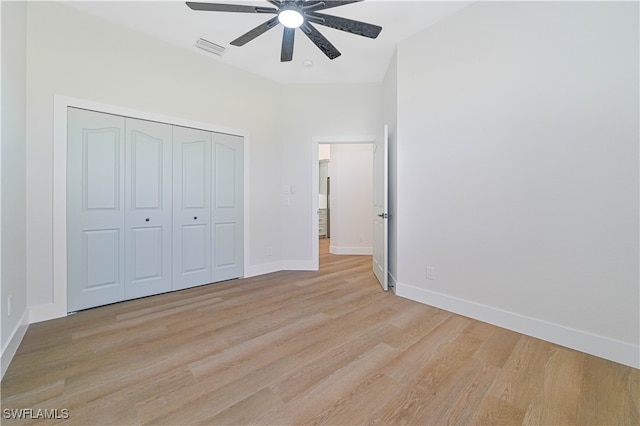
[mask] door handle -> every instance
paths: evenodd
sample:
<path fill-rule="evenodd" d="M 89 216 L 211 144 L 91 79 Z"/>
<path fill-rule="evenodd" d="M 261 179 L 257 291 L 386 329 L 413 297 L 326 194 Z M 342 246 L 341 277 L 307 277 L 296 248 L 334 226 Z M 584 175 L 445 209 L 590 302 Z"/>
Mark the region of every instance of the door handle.
<path fill-rule="evenodd" d="M 380 213 L 382 214 L 378 214 L 377 216 L 382 218 L 384 219 L 388 218 L 388 214 L 386 213 Z"/>

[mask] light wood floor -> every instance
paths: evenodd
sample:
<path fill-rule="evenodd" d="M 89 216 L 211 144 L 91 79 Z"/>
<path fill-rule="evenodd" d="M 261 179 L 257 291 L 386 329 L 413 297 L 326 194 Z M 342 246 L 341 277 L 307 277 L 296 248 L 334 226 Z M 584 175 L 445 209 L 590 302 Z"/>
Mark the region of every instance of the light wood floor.
<path fill-rule="evenodd" d="M 336 256 L 327 254 L 328 240 L 322 240 L 320 272 L 280 272 L 265 276 L 216 284 L 85 311 L 65 318 L 31 325 L 2 383 L 2 409 L 68 409 L 70 418 L 57 423 L 90 425 L 101 424 L 394 424 L 435 425 L 453 424 L 620 425 L 640 424 L 640 371 L 404 299 L 382 291 L 370 271 L 371 263 L 369 256 Z M 2 419 L 3 424 L 28 424 L 32 422 Z"/>

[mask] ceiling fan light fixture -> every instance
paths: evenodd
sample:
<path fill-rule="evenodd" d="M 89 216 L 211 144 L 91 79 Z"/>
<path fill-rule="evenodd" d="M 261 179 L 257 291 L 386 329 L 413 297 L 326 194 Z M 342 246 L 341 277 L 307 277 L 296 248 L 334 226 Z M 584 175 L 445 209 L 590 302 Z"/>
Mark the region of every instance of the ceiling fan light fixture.
<path fill-rule="evenodd" d="M 278 19 L 280 23 L 286 27 L 291 28 L 298 28 L 303 24 L 304 20 L 302 13 L 294 8 L 287 8 L 280 11 L 278 15 Z"/>
<path fill-rule="evenodd" d="M 377 38 L 382 29 L 380 26 L 342 17 L 318 13 L 317 11 L 359 2 L 364 0 L 342 0 L 338 1 L 320 0 L 265 0 L 275 7 L 262 7 L 239 4 L 209 3 L 203 3 L 191 1 L 185 2 L 190 9 L 200 11 L 252 13 L 276 15 L 230 42 L 234 46 L 243 46 L 257 37 L 281 24 L 283 26 L 280 62 L 292 62 L 296 28 L 301 28 L 303 34 L 331 60 L 338 58 L 342 54 L 314 25 L 321 25 L 341 31 L 373 39 Z"/>

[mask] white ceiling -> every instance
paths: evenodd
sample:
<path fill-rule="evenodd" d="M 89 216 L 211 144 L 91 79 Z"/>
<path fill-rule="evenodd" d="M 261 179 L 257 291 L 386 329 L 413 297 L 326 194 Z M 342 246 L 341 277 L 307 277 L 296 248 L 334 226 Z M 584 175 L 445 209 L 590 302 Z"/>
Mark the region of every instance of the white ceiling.
<path fill-rule="evenodd" d="M 409 1 L 367 0 L 321 11 L 327 14 L 353 19 L 382 26 L 383 30 L 377 39 L 369 39 L 319 25 L 315 26 L 343 55 L 330 61 L 300 30 L 296 31 L 293 62 L 280 63 L 282 25 L 277 26 L 242 47 L 231 46 L 229 42 L 272 17 L 268 14 L 192 11 L 184 2 L 170 1 L 90 1 L 68 2 L 72 7 L 210 57 L 212 61 L 220 61 L 278 82 L 292 84 L 378 82 L 382 80 L 398 42 L 422 30 L 467 6 L 470 2 L 456 1 Z M 227 48 L 224 55 L 219 57 L 196 48 L 195 43 L 198 38 L 203 38 Z M 214 0 L 209 2 L 273 7 L 264 0 Z M 312 60 L 313 66 L 305 67 L 304 60 Z"/>

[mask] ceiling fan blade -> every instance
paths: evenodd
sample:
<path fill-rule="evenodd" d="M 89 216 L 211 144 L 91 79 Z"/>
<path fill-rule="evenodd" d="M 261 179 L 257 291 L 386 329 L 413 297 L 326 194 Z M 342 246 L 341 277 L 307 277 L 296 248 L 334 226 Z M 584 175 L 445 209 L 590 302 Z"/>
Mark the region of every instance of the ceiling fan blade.
<path fill-rule="evenodd" d="M 281 58 L 281 62 L 287 62 L 291 61 L 293 57 L 293 53 L 295 34 L 295 29 L 293 28 L 284 27 L 283 37 L 282 41 Z"/>
<path fill-rule="evenodd" d="M 262 34 L 269 30 L 278 25 L 278 15 L 258 26 L 234 40 L 229 44 L 236 46 L 242 46 Z"/>
<path fill-rule="evenodd" d="M 304 22 L 300 28 L 307 37 L 328 57 L 332 60 L 340 56 L 341 54 L 319 31 L 308 22 Z"/>
<path fill-rule="evenodd" d="M 323 14 L 317 13 L 308 13 L 307 16 L 311 22 L 329 27 L 354 34 L 375 39 L 380 34 L 382 27 L 350 19 Z"/>
<path fill-rule="evenodd" d="M 278 12 L 277 8 L 240 5 L 209 3 L 191 2 L 186 2 L 186 5 L 193 10 L 204 11 L 230 12 L 253 13 L 270 13 L 275 14 Z"/>
<path fill-rule="evenodd" d="M 298 6 L 302 11 L 306 13 L 317 10 L 322 10 L 326 4 L 322 1 L 318 2 L 304 2 Z"/>
<path fill-rule="evenodd" d="M 321 10 L 345 5 L 362 1 L 364 0 L 340 0 L 342 1 L 334 0 L 312 0 L 310 1 L 306 1 L 301 8 L 306 9 L 312 8 L 314 10 Z M 315 6 L 321 3 L 325 4 L 321 6 Z"/>

